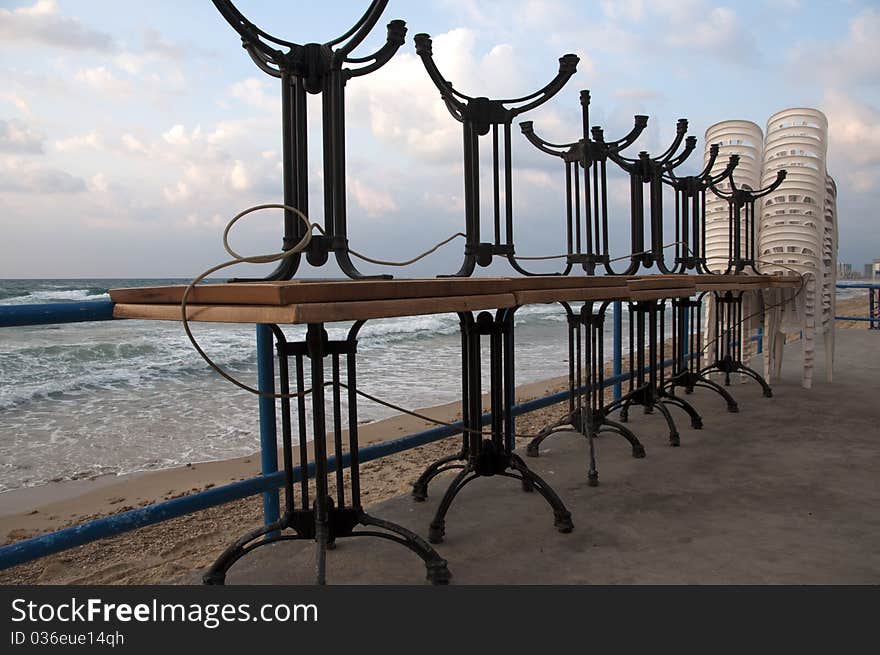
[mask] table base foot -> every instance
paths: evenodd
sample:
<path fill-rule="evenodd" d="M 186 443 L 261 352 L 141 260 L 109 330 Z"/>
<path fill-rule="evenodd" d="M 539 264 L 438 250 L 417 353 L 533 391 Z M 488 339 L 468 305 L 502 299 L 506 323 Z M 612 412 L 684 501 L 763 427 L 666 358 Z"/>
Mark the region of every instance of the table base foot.
<path fill-rule="evenodd" d="M 204 585 L 224 585 L 229 570 L 238 560 L 259 547 L 282 541 L 299 540 L 316 540 L 318 550 L 335 550 L 336 539 L 348 537 L 378 537 L 395 542 L 411 550 L 424 561 L 426 569 L 426 579 L 434 585 L 448 584 L 451 578 L 446 561 L 423 539 L 413 532 L 397 524 L 370 515 L 360 509 L 329 507 L 326 525 L 326 540 L 318 538 L 314 510 L 296 510 L 289 512 L 278 521 L 247 532 L 226 549 L 202 577 Z M 324 570 L 319 570 L 316 575 L 319 581 L 324 579 Z M 319 557 L 319 568 L 323 569 L 324 557 Z M 377 529 L 355 530 L 359 526 Z M 282 533 L 290 529 L 293 533 Z"/>
<path fill-rule="evenodd" d="M 479 456 L 471 458 L 451 482 L 442 499 L 429 528 L 429 541 L 435 544 L 444 541 L 446 523 L 445 518 L 456 496 L 468 483 L 479 477 L 501 476 L 519 480 L 525 491 L 536 491 L 541 494 L 551 507 L 554 514 L 554 526 L 560 533 L 570 533 L 574 528 L 571 515 L 560 498 L 548 483 L 528 467 L 518 455 L 499 450 L 492 441 L 485 440 Z"/>
<path fill-rule="evenodd" d="M 733 373 L 738 373 L 746 376 L 752 379 L 761 386 L 764 397 L 769 398 L 773 397 L 772 389 L 763 377 L 753 369 L 740 362 L 734 361 L 730 358 L 726 358 L 715 363 L 699 371 L 701 376 L 712 373 L 721 373 L 725 375 L 725 385 L 730 387 L 730 375 Z"/>
<path fill-rule="evenodd" d="M 737 413 L 739 410 L 738 403 L 734 398 L 725 388 L 701 374 L 693 371 L 688 371 L 677 375 L 668 381 L 664 391 L 668 395 L 674 395 L 675 388 L 683 388 L 686 394 L 690 394 L 697 388 L 707 389 L 713 391 L 724 399 L 727 404 L 727 411 L 731 413 Z"/>

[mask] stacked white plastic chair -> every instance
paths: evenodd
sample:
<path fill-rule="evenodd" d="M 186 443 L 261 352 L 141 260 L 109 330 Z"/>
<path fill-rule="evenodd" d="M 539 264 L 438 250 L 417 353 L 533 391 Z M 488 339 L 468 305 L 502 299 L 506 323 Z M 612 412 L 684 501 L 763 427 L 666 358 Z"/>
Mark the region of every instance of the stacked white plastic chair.
<path fill-rule="evenodd" d="M 709 149 L 712 144 L 719 144 L 719 153 L 711 173 L 716 175 L 726 168 L 730 155 L 739 155 L 739 162 L 733 174 L 736 185 L 741 188 L 758 189 L 761 185 L 761 178 L 763 151 L 763 135 L 760 127 L 753 122 L 742 120 L 728 120 L 711 125 L 706 131 L 705 136 L 704 164 L 708 161 Z M 706 194 L 706 236 L 705 253 L 709 270 L 715 273 L 724 273 L 729 264 L 729 236 L 728 205 L 727 201 L 711 193 Z M 719 184 L 719 189 L 726 190 L 730 188 L 728 180 Z"/>
<path fill-rule="evenodd" d="M 834 356 L 835 330 L 838 238 L 837 215 L 837 205 L 836 201 L 837 193 L 836 184 L 831 176 L 826 174 L 826 191 L 824 207 L 823 263 L 824 271 L 822 290 L 822 308 L 821 327 L 824 338 L 826 373 L 828 381 L 832 380 Z"/>
<path fill-rule="evenodd" d="M 739 155 L 739 162 L 734 171 L 733 178 L 738 188 L 758 189 L 762 184 L 763 135 L 760 127 L 751 121 L 741 120 L 727 120 L 715 124 L 706 129 L 704 145 L 704 164 L 708 162 L 709 149 L 712 144 L 719 144 L 719 154 L 711 172 L 718 175 L 727 165 L 730 155 Z M 730 260 L 730 231 L 728 202 L 712 193 L 707 193 L 705 226 L 706 236 L 705 250 L 708 269 L 714 273 L 725 273 Z M 743 357 L 747 362 L 755 355 L 756 347 L 751 337 L 753 332 L 760 326 L 757 322 L 747 321 L 741 328 L 739 338 L 743 340 Z M 715 307 L 714 297 L 709 294 L 705 302 L 706 322 L 705 343 L 710 343 L 717 337 L 712 333 Z M 745 298 L 743 316 L 755 314 L 756 298 Z M 720 190 L 730 190 L 729 180 L 718 184 Z M 740 247 L 745 248 L 745 233 Z M 743 377 L 742 382 L 748 381 Z"/>
<path fill-rule="evenodd" d="M 811 388 L 817 321 L 817 314 L 821 314 L 821 295 L 825 277 L 825 264 L 824 260 L 826 176 L 827 120 L 823 113 L 815 109 L 793 108 L 777 112 L 768 119 L 764 149 L 763 184 L 771 182 L 781 168 L 787 171 L 786 181 L 774 193 L 763 200 L 758 238 L 759 266 L 763 274 L 791 274 L 794 270 L 804 276 L 804 288 L 794 292 L 776 292 L 774 301 L 768 303 L 765 315 L 765 376 L 769 382 L 780 375 L 785 330 L 799 329 L 802 335 L 804 367 L 802 384 L 806 388 Z"/>

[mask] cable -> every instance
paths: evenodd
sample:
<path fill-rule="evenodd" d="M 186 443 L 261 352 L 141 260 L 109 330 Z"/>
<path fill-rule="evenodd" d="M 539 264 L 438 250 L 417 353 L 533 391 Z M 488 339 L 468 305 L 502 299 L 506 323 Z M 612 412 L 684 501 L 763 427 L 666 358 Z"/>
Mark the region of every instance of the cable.
<path fill-rule="evenodd" d="M 234 259 L 211 267 L 195 278 L 185 289 L 181 301 L 181 314 L 184 330 L 194 348 L 215 372 L 242 389 L 259 396 L 277 399 L 289 399 L 301 396 L 306 392 L 292 394 L 270 393 L 249 386 L 241 382 L 216 364 L 199 345 L 190 328 L 186 310 L 189 296 L 195 286 L 210 274 L 239 263 L 270 263 L 288 258 L 303 251 L 311 243 L 313 227 L 323 232 L 320 225 L 310 222 L 307 216 L 297 208 L 284 204 L 268 203 L 249 207 L 232 218 L 224 228 L 223 237 L 224 248 Z M 306 226 L 306 232 L 299 242 L 288 250 L 272 254 L 246 257 L 238 254 L 229 246 L 228 237 L 230 230 L 237 221 L 247 215 L 263 209 L 282 209 L 292 211 Z"/>
<path fill-rule="evenodd" d="M 519 256 L 513 255 L 512 258 L 516 260 L 530 260 L 534 261 L 541 260 L 549 260 L 566 258 L 571 256 L 575 256 L 583 253 L 566 253 L 568 254 L 544 256 Z M 646 250 L 639 252 L 635 252 L 618 257 L 609 259 L 609 263 L 623 260 L 630 259 L 634 256 L 644 255 L 653 252 L 653 250 Z M 677 245 L 684 245 L 687 250 L 692 254 L 692 252 L 685 242 L 680 241 L 677 241 L 662 245 L 662 250 Z"/>
<path fill-rule="evenodd" d="M 441 247 L 458 237 L 466 238 L 466 233 L 459 232 L 452 235 L 421 254 L 409 260 L 401 262 L 396 262 L 374 259 L 360 253 L 349 248 L 348 252 L 352 255 L 362 260 L 379 265 L 396 266 L 406 266 L 416 262 L 438 250 Z"/>

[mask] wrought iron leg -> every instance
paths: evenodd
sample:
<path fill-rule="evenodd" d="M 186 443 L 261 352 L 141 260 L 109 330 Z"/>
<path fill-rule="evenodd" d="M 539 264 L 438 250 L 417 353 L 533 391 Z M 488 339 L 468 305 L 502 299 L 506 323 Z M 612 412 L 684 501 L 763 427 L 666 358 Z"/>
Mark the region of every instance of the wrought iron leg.
<path fill-rule="evenodd" d="M 358 519 L 362 525 L 378 527 L 392 533 L 398 537 L 372 532 L 368 535 L 390 539 L 407 547 L 421 557 L 426 567 L 426 579 L 435 585 L 447 585 L 451 578 L 451 574 L 448 569 L 446 560 L 441 557 L 427 542 L 415 533 L 399 525 L 372 516 L 362 511 Z M 353 532 L 351 536 L 359 536 L 369 534 L 365 532 Z"/>
<path fill-rule="evenodd" d="M 596 431 L 597 433 L 608 432 L 617 433 L 630 443 L 632 451 L 633 458 L 644 458 L 646 454 L 645 448 L 630 429 L 620 423 L 605 419 L 600 427 Z"/>
<path fill-rule="evenodd" d="M 683 399 L 671 394 L 664 394 L 659 402 L 666 404 L 672 404 L 684 410 L 689 416 L 691 420 L 692 429 L 702 429 L 703 425 L 702 417 L 695 409 L 692 405 Z"/>
<path fill-rule="evenodd" d="M 457 494 L 463 489 L 465 485 L 480 476 L 473 469 L 470 463 L 458 473 L 450 484 L 445 493 L 430 525 L 429 532 L 429 539 L 430 543 L 441 543 L 445 534 L 445 516 Z"/>
<path fill-rule="evenodd" d="M 413 485 L 411 493 L 412 497 L 418 502 L 422 502 L 426 500 L 428 496 L 428 485 L 432 479 L 441 473 L 446 471 L 465 468 L 466 464 L 464 462 L 467 457 L 467 452 L 463 450 L 458 453 L 440 458 L 426 468 Z M 459 461 L 463 462 L 459 464 L 450 464 Z"/>
<path fill-rule="evenodd" d="M 297 534 L 291 535 L 279 535 L 264 539 L 259 538 L 287 528 L 289 524 L 288 516 L 284 516 L 280 520 L 249 531 L 224 550 L 207 571 L 203 574 L 202 578 L 204 585 L 224 585 L 227 573 L 231 566 L 247 553 L 259 547 L 279 541 L 305 538 Z"/>
<path fill-rule="evenodd" d="M 569 431 L 576 428 L 571 413 L 541 430 L 538 435 L 533 438 L 526 447 L 526 454 L 530 457 L 538 457 L 540 444 L 548 437 L 558 432 Z"/>
<path fill-rule="evenodd" d="M 763 396 L 769 398 L 773 396 L 772 389 L 760 374 L 745 365 L 741 365 L 736 371 L 754 379 L 762 388 Z"/>
<path fill-rule="evenodd" d="M 558 495 L 538 474 L 531 470 L 517 454 L 510 454 L 510 466 L 520 474 L 524 480 L 527 479 L 531 481 L 532 485 L 546 500 L 553 510 L 554 514 L 554 525 L 560 533 L 570 533 L 574 528 L 571 515 Z"/>
<path fill-rule="evenodd" d="M 720 395 L 727 403 L 727 410 L 732 413 L 735 413 L 739 411 L 738 404 L 731 394 L 723 387 L 715 382 L 704 377 L 694 384 L 694 387 L 702 387 L 713 391 Z"/>
<path fill-rule="evenodd" d="M 660 402 L 655 402 L 655 405 L 665 419 L 669 429 L 669 442 L 671 446 L 676 447 L 680 446 L 680 437 L 675 423 L 668 409 Z"/>

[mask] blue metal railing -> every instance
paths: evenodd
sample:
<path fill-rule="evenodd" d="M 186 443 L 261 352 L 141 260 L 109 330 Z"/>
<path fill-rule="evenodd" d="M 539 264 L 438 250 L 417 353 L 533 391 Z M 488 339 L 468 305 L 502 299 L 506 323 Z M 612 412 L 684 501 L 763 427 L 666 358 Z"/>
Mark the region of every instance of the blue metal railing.
<path fill-rule="evenodd" d="M 30 326 L 63 323 L 113 320 L 113 301 L 83 301 L 76 302 L 12 305 L 0 305 L 0 327 Z"/>
<path fill-rule="evenodd" d="M 864 322 L 869 322 L 868 329 L 880 330 L 880 284 L 876 283 L 867 283 L 845 284 L 837 283 L 837 289 L 866 289 L 868 292 L 868 298 L 869 304 L 867 317 L 835 316 L 835 320 L 842 320 Z"/>

